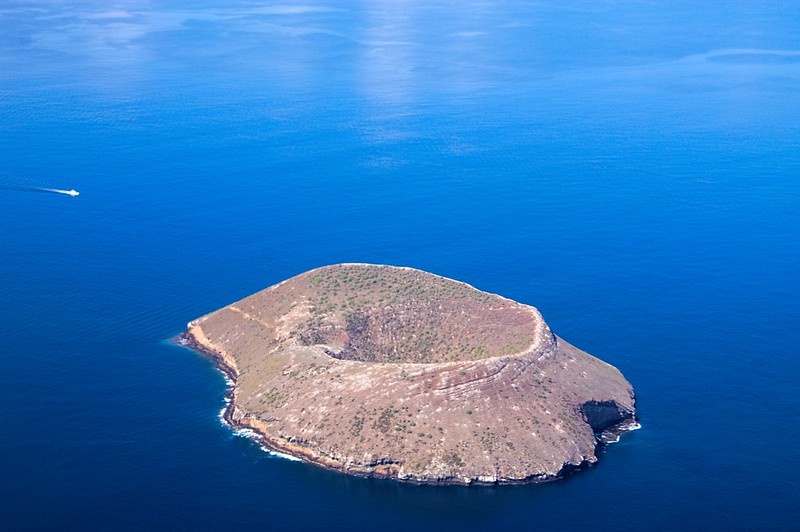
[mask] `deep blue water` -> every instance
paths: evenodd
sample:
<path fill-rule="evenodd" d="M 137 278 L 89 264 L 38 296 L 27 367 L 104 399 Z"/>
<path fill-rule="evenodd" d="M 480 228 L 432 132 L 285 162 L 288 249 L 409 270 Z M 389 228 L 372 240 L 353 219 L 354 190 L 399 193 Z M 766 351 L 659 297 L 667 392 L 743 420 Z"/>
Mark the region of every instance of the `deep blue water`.
<path fill-rule="evenodd" d="M 800 518 L 799 442 L 800 312 L 800 5 L 796 2 L 373 2 L 290 4 L 214 1 L 192 2 L 4 1 L 0 7 L 0 168 L 0 188 L 35 180 L 81 192 L 80 198 L 0 189 L 0 529 L 341 529 L 354 530 L 475 529 L 797 529 Z M 558 335 L 619 367 L 636 388 L 643 427 L 607 449 L 597 467 L 552 485 L 489 488 L 433 488 L 351 478 L 270 456 L 219 423 L 226 385 L 209 360 L 165 342 L 191 319 L 306 269 L 343 261 L 408 265 L 451 277 L 538 307 Z"/>

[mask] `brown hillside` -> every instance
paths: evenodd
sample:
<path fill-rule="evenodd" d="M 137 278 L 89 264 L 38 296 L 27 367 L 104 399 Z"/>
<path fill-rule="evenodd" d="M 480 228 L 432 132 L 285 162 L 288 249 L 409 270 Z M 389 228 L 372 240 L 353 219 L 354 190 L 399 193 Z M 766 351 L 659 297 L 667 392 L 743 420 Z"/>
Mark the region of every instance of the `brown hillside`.
<path fill-rule="evenodd" d="M 556 338 L 535 308 L 480 291 L 468 285 L 414 269 L 362 264 L 344 264 L 310 270 L 192 322 L 183 337 L 193 346 L 213 356 L 235 382 L 227 418 L 233 424 L 253 428 L 266 446 L 329 468 L 360 475 L 382 476 L 417 482 L 458 483 L 545 481 L 560 477 L 567 471 L 596 461 L 597 432 L 623 427 L 634 420 L 634 391 L 617 369 Z"/>

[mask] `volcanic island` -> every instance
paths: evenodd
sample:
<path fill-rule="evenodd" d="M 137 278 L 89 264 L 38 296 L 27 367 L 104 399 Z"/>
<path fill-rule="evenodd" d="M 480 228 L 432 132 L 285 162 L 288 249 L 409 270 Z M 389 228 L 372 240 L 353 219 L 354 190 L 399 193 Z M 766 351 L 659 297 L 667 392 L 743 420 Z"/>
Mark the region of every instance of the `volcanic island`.
<path fill-rule="evenodd" d="M 291 278 L 190 322 L 182 337 L 183 343 L 212 357 L 232 382 L 223 418 L 235 428 L 246 428 L 266 448 L 333 470 L 360 476 L 381 477 L 424 484 L 490 484 L 552 481 L 596 462 L 603 443 L 636 426 L 634 389 L 615 367 L 578 349 L 552 333 L 537 308 L 477 289 L 467 284 L 412 268 L 365 264 L 339 264 L 315 269 Z"/>

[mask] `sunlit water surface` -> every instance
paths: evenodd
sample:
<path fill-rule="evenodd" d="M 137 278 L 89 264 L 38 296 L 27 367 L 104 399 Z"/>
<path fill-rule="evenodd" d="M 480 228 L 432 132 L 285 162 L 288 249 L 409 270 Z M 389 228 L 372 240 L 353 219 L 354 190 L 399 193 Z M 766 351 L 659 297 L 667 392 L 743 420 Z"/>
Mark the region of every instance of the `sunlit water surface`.
<path fill-rule="evenodd" d="M 795 529 L 800 518 L 798 430 L 800 201 L 800 4 L 793 2 L 414 2 L 290 3 L 7 1 L 0 6 L 0 137 L 1 190 L 37 180 L 52 188 L 81 191 L 79 196 L 0 190 L 0 529 L 319 529 L 380 530 L 451 529 Z M 637 389 L 642 427 L 607 449 L 597 467 L 552 485 L 485 488 L 421 487 L 347 477 L 271 456 L 219 423 L 226 383 L 207 359 L 165 342 L 191 319 L 309 268 L 342 261 L 388 263 L 423 268 L 538 307 L 558 335 L 619 367 Z"/>

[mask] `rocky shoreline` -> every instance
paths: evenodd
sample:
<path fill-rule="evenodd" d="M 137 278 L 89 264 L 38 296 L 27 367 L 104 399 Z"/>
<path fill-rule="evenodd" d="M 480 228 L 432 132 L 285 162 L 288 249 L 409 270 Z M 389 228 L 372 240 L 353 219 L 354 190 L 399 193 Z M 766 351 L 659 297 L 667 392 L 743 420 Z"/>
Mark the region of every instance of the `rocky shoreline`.
<path fill-rule="evenodd" d="M 225 397 L 226 405 L 222 413 L 222 420 L 234 430 L 246 429 L 253 435 L 251 439 L 273 452 L 285 454 L 330 470 L 355 474 L 359 474 L 359 471 L 348 471 L 341 465 L 329 458 L 321 456 L 309 449 L 288 441 L 281 441 L 269 436 L 258 419 L 242 411 L 236 403 L 235 389 L 238 372 L 223 353 L 204 344 L 196 338 L 187 330 L 179 335 L 178 343 L 212 359 L 216 369 L 226 377 L 229 382 Z"/>

